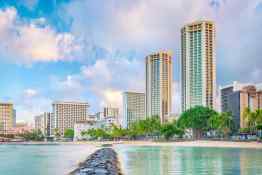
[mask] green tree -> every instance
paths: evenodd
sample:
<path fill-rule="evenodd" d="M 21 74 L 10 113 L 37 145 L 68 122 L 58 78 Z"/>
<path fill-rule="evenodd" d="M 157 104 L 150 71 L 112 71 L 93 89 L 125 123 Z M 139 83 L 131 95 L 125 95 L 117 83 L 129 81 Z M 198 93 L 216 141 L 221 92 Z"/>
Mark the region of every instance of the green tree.
<path fill-rule="evenodd" d="M 257 132 L 258 126 L 262 125 L 262 109 L 258 109 L 254 111 L 251 111 L 250 108 L 246 108 L 243 112 L 244 122 L 246 123 L 246 127 L 249 129 L 250 133 L 254 133 L 253 134 Z"/>
<path fill-rule="evenodd" d="M 126 133 L 126 130 L 120 127 L 118 127 L 115 125 L 112 126 L 111 134 L 110 134 L 112 138 L 117 139 L 126 135 L 127 131 Z"/>
<path fill-rule="evenodd" d="M 55 128 L 54 130 L 54 134 L 56 138 L 60 138 L 61 136 L 61 134 L 58 128 Z"/>
<path fill-rule="evenodd" d="M 74 136 L 74 130 L 70 128 L 69 128 L 65 130 L 64 135 L 65 138 L 73 138 Z"/>
<path fill-rule="evenodd" d="M 166 123 L 162 124 L 160 131 L 161 135 L 164 136 L 165 139 L 168 140 L 174 136 L 175 135 L 177 135 L 181 137 L 184 133 L 184 131 L 178 127 L 176 121 L 171 122 L 173 123 Z"/>
<path fill-rule="evenodd" d="M 221 113 L 220 116 L 220 124 L 219 129 L 223 134 L 224 137 L 228 137 L 229 135 L 233 130 L 235 126 L 232 115 L 229 113 Z"/>
<path fill-rule="evenodd" d="M 20 135 L 19 136 L 23 137 L 25 140 L 30 141 L 42 141 L 44 140 L 44 136 L 42 132 L 40 131 L 42 130 L 34 130 L 32 131 L 28 131 Z"/>
<path fill-rule="evenodd" d="M 192 129 L 193 131 L 193 138 L 195 139 L 199 139 L 202 137 L 203 131 L 209 130 L 208 129 L 209 125 L 208 124 L 208 119 L 217 114 L 217 112 L 207 107 L 200 106 L 196 106 L 182 113 L 182 114 L 178 121 L 178 126 L 181 128 L 188 129 Z"/>
<path fill-rule="evenodd" d="M 222 135 L 224 136 L 222 137 L 228 137 L 229 135 L 233 130 L 235 125 L 234 126 L 234 122 L 231 113 L 222 113 L 220 114 L 216 114 L 209 118 L 208 123 L 210 129 L 215 130 Z"/>
<path fill-rule="evenodd" d="M 109 132 L 101 128 L 96 128 L 98 129 L 90 129 L 84 134 L 88 135 L 94 139 L 110 139 L 111 137 L 109 133 L 107 133 Z"/>

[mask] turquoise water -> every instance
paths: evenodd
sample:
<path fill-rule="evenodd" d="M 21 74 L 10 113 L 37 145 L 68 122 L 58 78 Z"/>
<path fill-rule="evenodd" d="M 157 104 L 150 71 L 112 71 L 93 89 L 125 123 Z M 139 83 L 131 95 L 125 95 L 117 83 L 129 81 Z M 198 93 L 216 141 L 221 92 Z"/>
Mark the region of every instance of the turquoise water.
<path fill-rule="evenodd" d="M 221 148 L 213 148 L 179 147 L 174 147 L 138 146 L 129 146 L 119 145 L 116 149 L 119 154 L 120 152 L 121 162 L 126 175 L 180 175 L 184 174 L 189 175 L 262 175 L 262 150 L 256 149 Z"/>
<path fill-rule="evenodd" d="M 94 146 L 82 145 L 0 145 L 0 175 L 59 175 L 68 174 L 73 169 L 77 166 L 78 162 L 85 159 L 94 150 Z"/>
<path fill-rule="evenodd" d="M 178 175 L 182 174 L 191 175 L 257 175 L 255 174 L 262 175 L 262 150 L 256 149 L 221 148 L 205 148 L 158 146 L 133 146 L 119 145 L 114 148 L 119 154 L 124 173 L 127 175 Z M 0 145 L 0 175 L 61 175 L 66 174 L 76 167 L 78 162 L 85 159 L 95 149 L 93 146 L 85 145 Z"/>

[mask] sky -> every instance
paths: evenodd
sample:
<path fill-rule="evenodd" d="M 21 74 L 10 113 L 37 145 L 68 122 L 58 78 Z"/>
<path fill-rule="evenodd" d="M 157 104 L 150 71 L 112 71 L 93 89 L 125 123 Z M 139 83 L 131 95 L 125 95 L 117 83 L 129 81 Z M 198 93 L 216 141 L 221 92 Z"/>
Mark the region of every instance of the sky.
<path fill-rule="evenodd" d="M 180 112 L 180 31 L 183 26 L 196 20 L 213 20 L 216 25 L 216 47 L 217 85 L 221 86 L 229 84 L 235 81 L 254 83 L 262 82 L 262 0 L 135 0 L 23 0 L 0 0 L 0 85 L 0 101 L 6 101 L 13 102 L 17 111 L 17 120 L 32 121 L 34 116 L 52 110 L 51 105 L 54 100 L 87 101 L 90 105 L 90 113 L 94 113 L 102 110 L 103 106 L 109 106 L 122 108 L 122 99 L 121 92 L 126 91 L 132 91 L 145 92 L 145 56 L 161 50 L 170 50 L 173 54 L 173 112 Z"/>

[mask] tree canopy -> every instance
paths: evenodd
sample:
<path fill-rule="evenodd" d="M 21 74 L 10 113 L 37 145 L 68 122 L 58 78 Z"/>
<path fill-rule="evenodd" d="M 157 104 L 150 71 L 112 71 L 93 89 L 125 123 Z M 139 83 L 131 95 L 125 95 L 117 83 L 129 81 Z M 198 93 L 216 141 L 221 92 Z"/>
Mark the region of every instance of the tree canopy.
<path fill-rule="evenodd" d="M 69 128 L 65 130 L 64 135 L 65 138 L 73 138 L 74 136 L 74 130 L 70 128 Z"/>
<path fill-rule="evenodd" d="M 208 121 L 212 116 L 217 115 L 217 112 L 207 107 L 200 106 L 196 106 L 194 107 L 189 109 L 182 113 L 182 114 L 178 121 L 178 125 L 182 128 L 187 129 L 193 129 L 193 132 L 194 138 L 200 138 L 202 135 L 202 131 L 208 130 L 209 128 Z"/>

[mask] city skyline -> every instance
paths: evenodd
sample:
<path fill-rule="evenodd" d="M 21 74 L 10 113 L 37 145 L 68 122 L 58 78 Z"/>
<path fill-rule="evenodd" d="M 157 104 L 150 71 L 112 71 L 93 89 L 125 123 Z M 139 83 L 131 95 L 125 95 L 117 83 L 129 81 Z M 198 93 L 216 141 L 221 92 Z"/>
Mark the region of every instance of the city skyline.
<path fill-rule="evenodd" d="M 180 105 L 180 61 L 180 28 L 188 23 L 199 20 L 212 20 L 217 26 L 217 85 L 229 84 L 236 80 L 244 83 L 249 82 L 253 83 L 261 82 L 261 71 L 262 63 L 260 57 L 262 49 L 259 38 L 261 38 L 260 30 L 262 13 L 262 2 L 258 0 L 245 4 L 245 2 L 212 0 L 204 2 L 181 1 L 162 3 L 151 1 L 144 1 L 133 3 L 117 4 L 110 0 L 103 5 L 101 11 L 94 11 L 91 7 L 102 7 L 99 2 L 86 3 L 87 1 L 75 2 L 69 1 L 53 2 L 48 6 L 38 0 L 33 3 L 0 2 L 0 36 L 5 42 L 0 44 L 0 69 L 2 70 L 0 86 L 0 101 L 12 101 L 17 112 L 17 120 L 32 121 L 34 116 L 46 111 L 51 111 L 51 103 L 56 100 L 78 100 L 90 102 L 92 112 L 101 111 L 102 107 L 110 104 L 121 109 L 121 91 L 132 91 L 145 92 L 144 57 L 149 54 L 161 50 L 170 50 L 174 53 L 173 71 L 174 83 L 172 108 L 176 110 Z M 160 15 L 149 13 L 156 8 Z M 86 19 L 82 19 L 82 14 L 86 14 Z M 243 17 L 239 19 L 240 10 Z M 204 7 L 205 11 L 198 10 Z M 172 17 L 174 22 L 169 22 Z M 128 17 L 129 22 L 125 23 Z"/>

